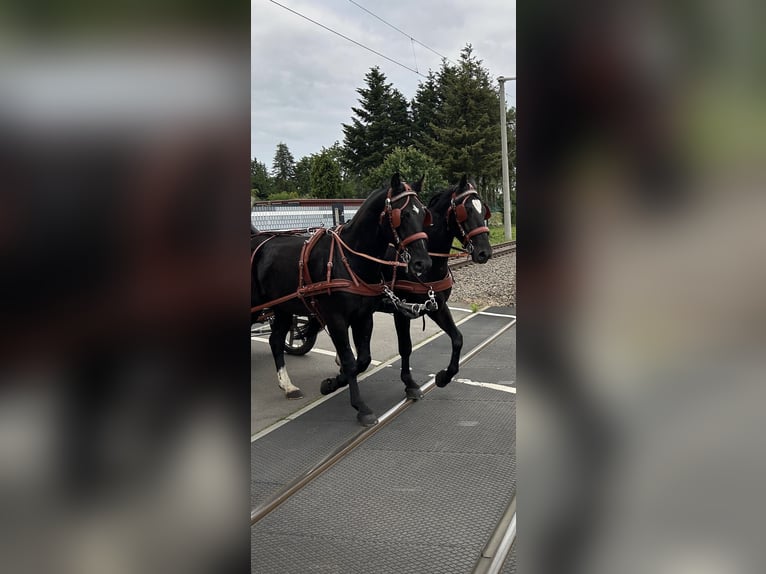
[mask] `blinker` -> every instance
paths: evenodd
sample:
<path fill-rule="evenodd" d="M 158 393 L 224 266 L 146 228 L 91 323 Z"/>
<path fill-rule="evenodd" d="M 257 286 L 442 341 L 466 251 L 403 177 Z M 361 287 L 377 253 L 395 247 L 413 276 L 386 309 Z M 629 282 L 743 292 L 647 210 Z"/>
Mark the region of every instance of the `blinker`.
<path fill-rule="evenodd" d="M 394 228 L 398 228 L 401 223 L 401 211 L 400 207 L 392 210 L 390 215 L 391 219 L 391 223 Z"/>

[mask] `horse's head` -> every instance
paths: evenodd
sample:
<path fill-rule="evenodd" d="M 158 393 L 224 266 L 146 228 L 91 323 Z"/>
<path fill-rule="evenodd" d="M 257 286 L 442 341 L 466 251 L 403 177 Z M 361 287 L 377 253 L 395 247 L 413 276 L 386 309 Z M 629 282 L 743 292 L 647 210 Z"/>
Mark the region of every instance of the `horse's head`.
<path fill-rule="evenodd" d="M 451 195 L 450 206 L 447 212 L 448 223 L 475 263 L 486 263 L 492 254 L 492 250 L 489 239 L 489 229 L 486 224 L 491 215 L 489 207 L 481 201 L 480 197 L 474 185 L 464 175 Z"/>
<path fill-rule="evenodd" d="M 380 216 L 380 221 L 382 225 L 390 230 L 390 240 L 396 249 L 398 257 L 407 264 L 408 273 L 419 275 L 427 272 L 431 267 L 431 259 L 428 253 L 427 236 L 423 229 L 431 224 L 431 217 L 430 213 L 420 200 L 417 194 L 422 188 L 423 178 L 411 186 L 402 180 L 398 172 L 392 176 L 390 187 L 387 192 L 383 211 Z"/>

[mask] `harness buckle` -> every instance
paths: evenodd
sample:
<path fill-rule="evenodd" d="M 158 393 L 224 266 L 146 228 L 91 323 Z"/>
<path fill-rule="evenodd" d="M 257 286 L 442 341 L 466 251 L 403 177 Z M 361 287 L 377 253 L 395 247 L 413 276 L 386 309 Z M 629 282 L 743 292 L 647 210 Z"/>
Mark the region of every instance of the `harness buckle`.
<path fill-rule="evenodd" d="M 424 308 L 426 312 L 429 312 L 438 310 L 438 303 L 435 298 L 435 294 L 432 288 L 429 288 L 428 295 L 429 299 L 424 303 Z"/>

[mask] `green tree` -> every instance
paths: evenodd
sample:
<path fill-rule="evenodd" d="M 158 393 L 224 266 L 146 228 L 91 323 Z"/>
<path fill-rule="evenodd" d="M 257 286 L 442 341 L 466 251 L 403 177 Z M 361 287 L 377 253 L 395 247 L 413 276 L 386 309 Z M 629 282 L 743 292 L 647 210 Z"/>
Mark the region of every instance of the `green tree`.
<path fill-rule="evenodd" d="M 272 184 L 266 165 L 255 158 L 251 159 L 251 171 L 250 175 L 251 187 L 251 198 L 258 200 L 265 200 L 271 192 Z"/>
<path fill-rule="evenodd" d="M 429 74 L 425 82 L 420 82 L 411 104 L 412 130 L 412 144 L 420 150 L 427 153 L 429 148 L 430 140 L 435 137 L 433 126 L 437 118 L 437 113 L 441 108 L 443 97 L 440 80 L 434 72 L 429 70 Z"/>
<path fill-rule="evenodd" d="M 362 198 L 366 197 L 366 193 L 360 177 L 355 175 L 350 169 L 345 160 L 345 150 L 337 140 L 332 146 L 323 150 L 336 162 L 339 167 L 341 175 L 341 188 L 340 197 L 347 198 Z"/>
<path fill-rule="evenodd" d="M 285 143 L 280 142 L 277 146 L 272 166 L 272 177 L 274 185 L 274 192 L 291 192 L 295 191 L 295 162 L 293 156 L 288 147 Z"/>
<path fill-rule="evenodd" d="M 405 181 L 412 182 L 417 181 L 421 176 L 425 176 L 424 189 L 421 193 L 421 198 L 425 203 L 435 191 L 447 186 L 447 182 L 443 175 L 442 170 L 433 159 L 417 149 L 413 145 L 406 148 L 397 147 L 388 155 L 381 165 L 371 171 L 365 180 L 366 188 L 373 189 L 387 185 L 393 173 L 399 172 Z"/>
<path fill-rule="evenodd" d="M 295 166 L 295 189 L 299 197 L 309 197 L 311 194 L 310 174 L 311 170 L 312 156 L 305 156 L 299 160 Z"/>
<path fill-rule="evenodd" d="M 500 103 L 498 90 L 490 76 L 489 72 L 474 55 L 470 43 L 462 51 L 457 65 L 453 66 L 443 62 L 439 77 L 442 98 L 432 122 L 433 136 L 429 137 L 427 148 L 431 156 L 437 158 L 444 169 L 445 175 L 449 180 L 456 180 L 465 172 L 475 177 L 484 201 L 495 204 L 501 179 L 499 108 Z"/>
<path fill-rule="evenodd" d="M 333 157 L 332 153 L 325 149 L 320 153 L 313 155 L 311 163 L 310 179 L 312 192 L 315 197 L 324 199 L 342 197 L 341 193 L 342 185 L 341 172 L 339 164 Z"/>
<path fill-rule="evenodd" d="M 354 176 L 363 177 L 380 164 L 394 147 L 410 145 L 411 127 L 407 101 L 402 94 L 389 83 L 378 67 L 373 67 L 365 76 L 366 87 L 357 89 L 360 106 L 351 108 L 354 114 L 350 124 L 343 124 L 344 138 L 344 159 L 347 167 Z"/>

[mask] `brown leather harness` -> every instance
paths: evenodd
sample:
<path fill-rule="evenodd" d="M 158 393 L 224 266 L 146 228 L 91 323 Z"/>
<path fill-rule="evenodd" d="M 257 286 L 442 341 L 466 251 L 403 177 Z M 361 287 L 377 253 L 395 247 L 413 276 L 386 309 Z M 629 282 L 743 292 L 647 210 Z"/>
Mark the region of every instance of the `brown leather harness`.
<path fill-rule="evenodd" d="M 317 314 L 316 303 L 313 297 L 323 293 L 328 295 L 336 291 L 340 291 L 365 296 L 378 296 L 383 294 L 385 286 L 383 282 L 371 284 L 365 282 L 352 270 L 345 252 L 385 265 L 394 266 L 394 274 L 398 267 L 406 267 L 410 259 L 410 254 L 405 248 L 415 241 L 422 239 L 427 241 L 428 237 L 426 233 L 421 231 L 401 239 L 398 232 L 401 222 L 401 212 L 417 194 L 408 184 L 404 183 L 404 192 L 392 197 L 392 188 L 388 189 L 385 205 L 379 220 L 382 225 L 384 216 L 390 223 L 398 256 L 403 262 L 380 259 L 370 255 L 356 251 L 346 244 L 341 237 L 342 225 L 334 229 L 318 228 L 303 244 L 298 263 L 298 291 L 250 308 L 252 314 L 296 298 L 301 299 L 311 313 Z M 324 281 L 314 281 L 310 275 L 309 266 L 311 252 L 317 243 L 326 234 L 330 236 L 330 248 Z M 332 278 L 333 261 L 336 248 L 350 279 Z M 256 247 L 251 256 L 251 269 L 258 250 L 266 243 L 277 236 L 296 235 L 296 231 L 279 233 L 261 232 L 270 236 Z M 402 199 L 407 199 L 401 207 L 395 208 L 391 205 Z M 421 203 L 420 208 L 426 210 L 426 225 L 430 220 L 430 213 Z"/>
<path fill-rule="evenodd" d="M 459 239 L 468 253 L 472 253 L 474 248 L 471 239 L 477 235 L 491 232 L 486 225 L 477 227 L 467 233 L 463 224 L 468 218 L 466 203 L 473 196 L 480 199 L 479 195 L 476 189 L 469 183 L 467 190 L 459 194 L 453 193 L 450 202 L 450 206 L 446 214 L 447 220 L 454 211 L 457 226 L 460 232 Z M 488 206 L 484 203 L 484 221 L 489 220 L 491 213 Z"/>
<path fill-rule="evenodd" d="M 479 198 L 478 192 L 469 182 L 467 190 L 459 194 L 453 192 L 446 215 L 448 221 L 450 216 L 454 212 L 456 224 L 460 232 L 460 240 L 469 255 L 473 250 L 473 244 L 471 239 L 477 235 L 490 231 L 486 225 L 477 227 L 469 231 L 465 230 L 464 223 L 468 217 L 466 202 L 473 196 Z M 396 281 L 395 286 L 398 291 L 420 294 L 429 294 L 444 291 L 452 287 L 454 283 L 452 272 L 448 269 L 447 275 L 442 279 L 435 282 L 428 283 L 403 280 Z M 485 203 L 484 208 L 484 220 L 489 220 L 491 213 L 488 207 Z M 452 257 L 451 253 L 437 253 L 429 252 L 429 256 Z"/>

